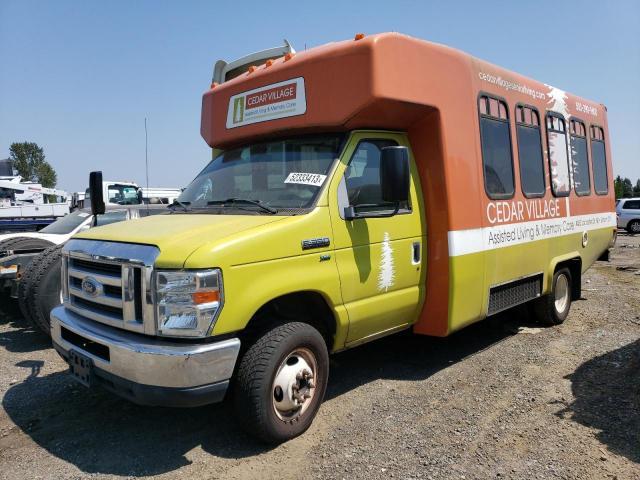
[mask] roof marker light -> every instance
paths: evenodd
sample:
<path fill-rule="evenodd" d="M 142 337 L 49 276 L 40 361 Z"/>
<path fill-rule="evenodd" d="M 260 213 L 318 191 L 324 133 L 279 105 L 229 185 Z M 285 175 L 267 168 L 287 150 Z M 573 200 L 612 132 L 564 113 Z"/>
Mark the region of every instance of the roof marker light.
<path fill-rule="evenodd" d="M 212 89 L 216 88 L 219 84 L 217 82 L 213 82 L 212 84 L 211 82 L 210 88 Z"/>
<path fill-rule="evenodd" d="M 250 74 L 256 71 L 257 69 L 258 68 L 254 65 L 252 65 L 248 67 L 248 73 Z"/>
<path fill-rule="evenodd" d="M 273 59 L 269 59 L 265 62 L 265 66 L 268 67 L 272 66 L 274 62 Z"/>
<path fill-rule="evenodd" d="M 284 57 L 284 61 L 287 61 L 293 58 L 295 54 L 296 53 L 290 52 L 288 52 Z"/>
<path fill-rule="evenodd" d="M 365 34 L 363 33 L 357 33 L 354 38 L 355 42 L 356 41 L 363 39 L 365 36 Z"/>

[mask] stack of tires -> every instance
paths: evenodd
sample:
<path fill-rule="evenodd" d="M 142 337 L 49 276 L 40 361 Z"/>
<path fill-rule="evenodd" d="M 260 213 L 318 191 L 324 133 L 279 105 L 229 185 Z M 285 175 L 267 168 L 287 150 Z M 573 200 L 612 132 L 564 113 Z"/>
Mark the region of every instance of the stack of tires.
<path fill-rule="evenodd" d="M 42 250 L 20 274 L 18 285 L 18 306 L 24 318 L 44 333 L 50 336 L 50 326 L 49 313 L 53 308 L 61 303 L 61 252 L 63 245 L 55 245 L 48 241 L 43 239 L 24 237 L 15 237 L 0 242 L 0 256 L 4 252 L 30 252 Z"/>

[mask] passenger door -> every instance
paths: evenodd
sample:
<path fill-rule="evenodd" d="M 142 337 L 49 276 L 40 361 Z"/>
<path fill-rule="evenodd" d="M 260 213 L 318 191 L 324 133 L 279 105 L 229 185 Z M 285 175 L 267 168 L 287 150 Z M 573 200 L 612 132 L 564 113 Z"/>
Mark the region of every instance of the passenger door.
<path fill-rule="evenodd" d="M 341 282 L 342 295 L 349 318 L 349 330 L 346 343 L 353 343 L 404 327 L 415 322 L 423 300 L 421 281 L 424 264 L 424 227 L 422 198 L 415 164 L 411 157 L 411 177 L 410 200 L 393 216 L 385 216 L 393 211 L 393 206 L 382 202 L 379 173 L 381 149 L 387 146 L 400 145 L 409 146 L 405 136 L 400 134 L 377 132 L 357 132 L 351 136 L 330 187 L 329 202 L 332 221 L 335 253 Z M 366 217 L 347 221 L 344 217 L 344 208 L 349 205 L 362 205 L 355 210 Z"/>

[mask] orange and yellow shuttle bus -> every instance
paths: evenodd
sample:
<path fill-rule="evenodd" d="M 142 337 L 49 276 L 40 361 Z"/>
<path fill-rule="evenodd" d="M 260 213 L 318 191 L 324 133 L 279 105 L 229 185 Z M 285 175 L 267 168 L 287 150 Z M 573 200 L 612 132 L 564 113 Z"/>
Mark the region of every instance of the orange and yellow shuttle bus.
<path fill-rule="evenodd" d="M 87 385 L 98 383 L 140 404 L 198 406 L 223 399 L 229 389 L 243 425 L 264 441 L 279 442 L 302 433 L 309 426 L 323 398 L 328 378 L 328 354 L 408 328 L 419 334 L 443 336 L 500 311 L 528 302 L 540 322 L 552 325 L 565 321 L 572 301 L 580 296 L 581 274 L 598 259 L 606 256 L 615 239 L 614 198 L 606 107 L 490 64 L 457 50 L 390 32 L 329 44 L 295 54 L 289 47 L 256 53 L 230 64 L 216 63 L 215 81 L 203 96 L 201 134 L 213 151 L 213 159 L 185 190 L 168 214 L 138 221 L 135 229 L 123 223 L 91 230 L 72 239 L 63 250 L 64 305 L 51 311 L 52 337 L 58 352 L 70 362 L 73 375 Z"/>

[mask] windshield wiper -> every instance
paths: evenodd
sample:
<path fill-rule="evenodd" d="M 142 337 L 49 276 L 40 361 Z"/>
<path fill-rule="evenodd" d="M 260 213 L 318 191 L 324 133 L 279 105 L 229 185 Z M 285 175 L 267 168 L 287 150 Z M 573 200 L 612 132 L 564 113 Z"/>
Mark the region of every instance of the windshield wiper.
<path fill-rule="evenodd" d="M 276 214 L 277 210 L 262 204 L 260 201 L 232 197 L 224 200 L 218 200 L 208 201 L 206 205 L 219 205 L 224 207 L 228 204 L 232 204 L 241 203 L 248 204 L 256 206 L 265 211 L 271 214 Z"/>
<path fill-rule="evenodd" d="M 168 208 L 172 209 L 173 211 L 176 206 L 180 206 L 186 212 L 190 211 L 191 209 L 189 206 L 191 202 L 182 202 L 176 199 L 174 199 L 173 203 L 169 205 L 168 204 Z"/>

